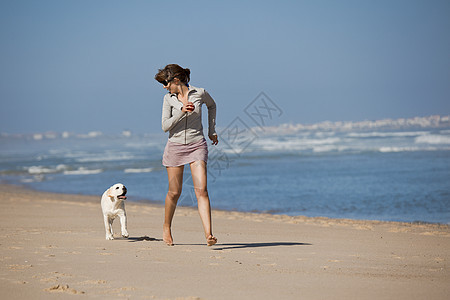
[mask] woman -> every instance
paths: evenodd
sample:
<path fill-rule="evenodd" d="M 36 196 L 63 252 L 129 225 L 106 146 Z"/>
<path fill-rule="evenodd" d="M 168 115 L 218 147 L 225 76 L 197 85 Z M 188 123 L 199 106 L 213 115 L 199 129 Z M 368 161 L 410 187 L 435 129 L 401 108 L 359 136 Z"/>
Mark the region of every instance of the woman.
<path fill-rule="evenodd" d="M 167 169 L 169 184 L 168 192 L 165 201 L 165 219 L 163 227 L 163 240 L 168 245 L 173 246 L 173 239 L 171 231 L 171 225 L 177 203 L 182 191 L 183 173 L 185 163 L 190 165 L 194 188 L 198 204 L 198 209 L 204 229 L 207 245 L 211 246 L 217 243 L 217 239 L 212 233 L 211 210 L 207 187 L 207 166 L 208 148 L 203 133 L 201 109 L 202 105 L 206 104 L 208 111 L 209 130 L 208 135 L 214 145 L 218 145 L 218 138 L 215 130 L 216 104 L 209 94 L 202 88 L 193 87 L 188 84 L 190 79 L 190 71 L 175 64 L 171 64 L 159 70 L 155 77 L 169 93 L 164 96 L 162 114 L 162 128 L 165 132 L 169 131 L 169 138 L 164 151 L 163 164 Z"/>

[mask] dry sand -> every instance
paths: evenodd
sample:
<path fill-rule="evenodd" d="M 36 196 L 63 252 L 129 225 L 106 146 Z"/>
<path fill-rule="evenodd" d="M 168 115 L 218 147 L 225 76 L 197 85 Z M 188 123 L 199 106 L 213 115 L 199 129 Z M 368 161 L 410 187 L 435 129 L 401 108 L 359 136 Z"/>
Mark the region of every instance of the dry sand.
<path fill-rule="evenodd" d="M 161 242 L 163 207 L 146 203 L 126 202 L 130 239 L 119 238 L 106 242 L 99 197 L 55 194 L 32 191 L 9 185 L 0 185 L 0 252 L 0 299 L 83 299 L 88 298 L 107 299 L 346 299 L 450 299 L 450 230 L 448 225 L 416 224 L 281 216 L 213 211 L 214 233 L 220 242 L 211 248 L 206 246 L 199 217 L 195 209 L 179 207 L 174 218 L 173 230 L 175 246 L 170 247 Z M 119 223 L 117 219 L 114 223 L 115 233 L 119 232 Z"/>

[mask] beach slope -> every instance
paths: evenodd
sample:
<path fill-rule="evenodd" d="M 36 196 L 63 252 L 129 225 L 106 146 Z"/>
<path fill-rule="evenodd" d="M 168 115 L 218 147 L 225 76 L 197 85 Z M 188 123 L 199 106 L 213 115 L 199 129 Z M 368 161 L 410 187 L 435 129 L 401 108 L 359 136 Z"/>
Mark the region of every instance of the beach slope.
<path fill-rule="evenodd" d="M 450 230 L 448 225 L 345 220 L 322 218 L 293 217 L 218 211 L 213 211 L 214 234 L 220 239 L 216 246 L 206 247 L 201 222 L 195 209 L 181 207 L 177 209 L 173 225 L 174 247 L 166 246 L 161 240 L 164 207 L 147 203 L 126 202 L 130 239 L 118 237 L 112 241 L 106 241 L 99 196 L 64 195 L 33 191 L 10 185 L 0 185 L 0 292 L 3 299 L 74 299 L 78 298 L 149 299 L 446 299 L 450 293 Z M 120 233 L 117 219 L 114 223 L 115 233 Z"/>

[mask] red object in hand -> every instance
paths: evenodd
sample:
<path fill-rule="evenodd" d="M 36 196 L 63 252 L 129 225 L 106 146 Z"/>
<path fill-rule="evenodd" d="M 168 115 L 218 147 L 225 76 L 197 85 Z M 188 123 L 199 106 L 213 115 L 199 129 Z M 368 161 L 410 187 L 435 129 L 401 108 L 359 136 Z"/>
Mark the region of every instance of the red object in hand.
<path fill-rule="evenodd" d="M 188 104 L 186 106 L 186 110 L 190 112 L 192 112 L 195 108 L 194 104 L 192 102 L 188 102 Z"/>

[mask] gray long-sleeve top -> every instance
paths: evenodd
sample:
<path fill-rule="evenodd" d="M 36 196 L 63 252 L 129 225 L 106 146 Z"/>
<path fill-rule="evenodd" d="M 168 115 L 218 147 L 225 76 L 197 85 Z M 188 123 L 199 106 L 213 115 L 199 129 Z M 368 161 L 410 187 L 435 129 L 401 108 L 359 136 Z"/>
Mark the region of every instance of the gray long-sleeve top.
<path fill-rule="evenodd" d="M 204 138 L 202 122 L 202 105 L 206 104 L 208 111 L 208 136 L 216 135 L 215 127 L 216 121 L 216 103 L 205 89 L 191 86 L 189 86 L 188 101 L 192 102 L 195 107 L 194 111 L 186 113 L 182 111 L 183 103 L 178 99 L 176 94 L 169 93 L 164 96 L 162 112 L 162 128 L 164 132 L 169 131 L 169 140 L 176 143 L 187 144 L 196 142 Z"/>

